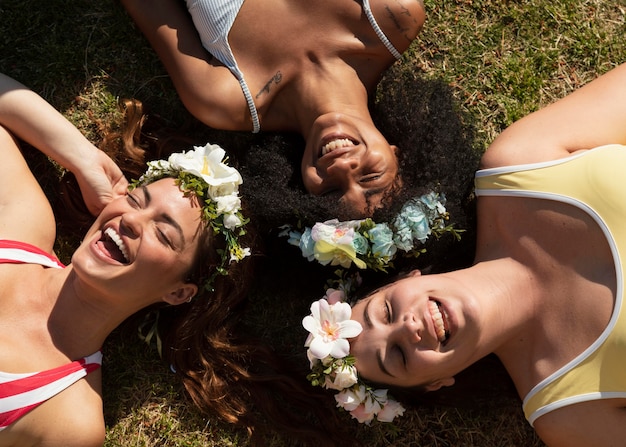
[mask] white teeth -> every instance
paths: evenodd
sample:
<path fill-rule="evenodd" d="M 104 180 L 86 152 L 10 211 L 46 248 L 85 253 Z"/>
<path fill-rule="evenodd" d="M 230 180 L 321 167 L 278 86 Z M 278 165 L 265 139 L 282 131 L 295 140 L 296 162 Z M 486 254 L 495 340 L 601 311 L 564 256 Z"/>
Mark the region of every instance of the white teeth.
<path fill-rule="evenodd" d="M 112 228 L 106 228 L 105 233 L 118 247 L 122 253 L 127 263 L 129 261 L 128 251 L 124 243 L 118 233 Z"/>
<path fill-rule="evenodd" d="M 344 138 L 342 139 L 337 139 L 330 142 L 326 144 L 322 147 L 322 155 L 325 155 L 331 152 L 335 149 L 342 147 L 345 147 L 354 146 L 354 144 L 350 139 L 346 139 Z"/>
<path fill-rule="evenodd" d="M 440 342 L 446 341 L 447 335 L 442 314 L 437 303 L 434 301 L 429 301 L 429 309 L 434 325 L 437 337 Z"/>

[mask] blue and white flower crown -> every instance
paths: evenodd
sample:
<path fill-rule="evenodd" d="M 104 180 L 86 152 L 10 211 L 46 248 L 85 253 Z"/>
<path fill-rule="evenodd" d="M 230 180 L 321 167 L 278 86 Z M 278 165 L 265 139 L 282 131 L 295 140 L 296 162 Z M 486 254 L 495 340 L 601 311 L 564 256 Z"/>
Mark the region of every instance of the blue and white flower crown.
<path fill-rule="evenodd" d="M 418 256 L 425 251 L 422 245 L 432 235 L 439 237 L 446 233 L 450 233 L 459 240 L 461 231 L 445 223 L 450 219 L 445 207 L 445 195 L 440 193 L 430 192 L 407 202 L 396 217 L 389 223 L 377 223 L 369 218 L 361 220 L 341 221 L 335 219 L 317 223 L 312 227 L 299 231 L 290 226 L 284 226 L 280 235 L 289 237 L 288 242 L 300 248 L 302 255 L 310 261 L 316 260 L 321 264 L 349 268 L 353 264 L 360 269 L 368 268 L 385 272 L 388 267 L 393 267 L 392 262 L 398 253 L 403 251 L 405 256 Z"/>
<path fill-rule="evenodd" d="M 221 263 L 216 273 L 209 278 L 205 284 L 205 288 L 212 292 L 212 284 L 217 274 L 227 275 L 227 265 L 231 262 L 238 262 L 250 254 L 250 249 L 239 244 L 239 237 L 245 234 L 244 226 L 249 220 L 244 218 L 241 212 L 241 202 L 238 192 L 238 187 L 243 182 L 240 173 L 234 168 L 227 165 L 225 151 L 218 145 L 208 144 L 203 147 L 195 146 L 193 150 L 171 154 L 167 160 L 148 161 L 148 169 L 139 179 L 131 183 L 131 188 L 145 185 L 166 177 L 174 177 L 182 191 L 192 193 L 203 201 L 202 212 L 202 219 L 211 227 L 215 234 L 224 237 L 227 249 L 220 251 Z"/>
<path fill-rule="evenodd" d="M 313 385 L 339 391 L 335 396 L 337 406 L 349 412 L 353 418 L 368 425 L 374 420 L 382 422 L 392 422 L 397 416 L 401 416 L 405 410 L 403 406 L 388 395 L 388 390 L 373 388 L 359 379 L 354 358 L 349 352 L 350 347 L 347 339 L 358 336 L 362 330 L 360 323 L 351 319 L 351 306 L 345 301 L 346 291 L 343 285 L 338 289 L 328 288 L 325 297 L 311 304 L 311 314 L 303 319 L 302 324 L 309 332 L 305 345 L 312 372 L 306 377 Z"/>
<path fill-rule="evenodd" d="M 418 256 L 425 251 L 423 244 L 433 234 L 436 238 L 448 232 L 459 240 L 461 231 L 446 223 L 450 219 L 445 207 L 445 195 L 431 192 L 420 197 L 409 200 L 390 224 L 376 223 L 371 219 L 357 220 L 343 222 L 333 219 L 299 231 L 287 226 L 281 234 L 289 237 L 289 243 L 300 248 L 304 257 L 311 261 L 316 260 L 323 265 L 332 265 L 348 269 L 353 265 L 360 269 L 386 270 L 399 252 L 407 256 Z M 311 304 L 311 314 L 303 319 L 302 324 L 309 334 L 305 343 L 311 371 L 307 378 L 313 385 L 340 391 L 334 396 L 338 406 L 344 409 L 360 422 L 369 424 L 374 420 L 389 422 L 406 411 L 402 405 L 389 396 L 386 389 L 374 389 L 359 379 L 354 357 L 350 353 L 349 339 L 358 336 L 362 330 L 360 323 L 351 319 L 351 306 L 344 301 L 360 283 L 359 273 L 348 274 L 340 269 L 335 272 L 340 279 L 330 282 L 325 297 Z"/>

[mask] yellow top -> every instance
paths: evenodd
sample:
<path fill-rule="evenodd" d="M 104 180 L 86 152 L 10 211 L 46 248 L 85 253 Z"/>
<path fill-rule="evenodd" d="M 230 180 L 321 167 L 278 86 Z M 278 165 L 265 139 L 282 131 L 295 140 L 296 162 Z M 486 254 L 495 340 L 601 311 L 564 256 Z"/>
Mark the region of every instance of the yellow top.
<path fill-rule="evenodd" d="M 611 145 L 604 146 L 555 161 L 482 170 L 477 172 L 475 182 L 477 196 L 514 196 L 553 200 L 573 205 L 588 213 L 597 223 L 608 241 L 614 260 L 617 282 L 614 309 L 608 325 L 595 342 L 572 360 L 536 385 L 523 400 L 523 407 L 526 418 L 532 425 L 537 418 L 555 409 L 585 401 L 612 398 L 626 398 L 626 312 L 622 310 L 624 297 L 623 281 L 624 271 L 621 255 L 626 249 L 626 146 Z"/>

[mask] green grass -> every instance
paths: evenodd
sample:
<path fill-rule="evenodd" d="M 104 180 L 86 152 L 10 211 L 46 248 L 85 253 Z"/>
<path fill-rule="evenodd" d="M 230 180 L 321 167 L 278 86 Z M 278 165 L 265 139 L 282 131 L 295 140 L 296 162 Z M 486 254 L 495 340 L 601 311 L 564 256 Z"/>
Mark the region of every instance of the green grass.
<path fill-rule="evenodd" d="M 564 95 L 626 60 L 625 0 L 426 0 L 428 16 L 424 31 L 403 60 L 401 68 L 429 79 L 442 79 L 452 87 L 461 110 L 468 114 L 477 131 L 476 150 L 483 150 L 508 124 Z M 187 115 L 155 55 L 116 1 L 64 0 L 3 0 L 0 4 L 0 70 L 31 87 L 58 108 L 95 143 L 107 125 L 118 120 L 117 101 L 119 97 L 135 97 L 175 126 L 185 121 Z M 104 388 L 107 446 L 246 446 L 246 434 L 197 414 L 166 367 L 132 334 L 115 332 L 105 347 Z M 511 394 L 491 390 L 490 398 L 478 401 L 474 398 L 459 407 L 427 406 L 412 409 L 399 421 L 397 433 L 378 426 L 364 428 L 346 418 L 346 424 L 353 428 L 356 437 L 371 446 L 542 446 L 522 416 L 519 401 Z M 275 299 L 262 291 L 256 296 L 257 310 L 250 322 L 264 337 L 276 339 L 283 350 L 296 349 L 301 345 L 299 321 L 309 302 L 295 300 L 274 313 Z M 270 446 L 290 446 L 290 441 L 277 435 Z M 485 389 L 492 386 L 486 377 Z"/>

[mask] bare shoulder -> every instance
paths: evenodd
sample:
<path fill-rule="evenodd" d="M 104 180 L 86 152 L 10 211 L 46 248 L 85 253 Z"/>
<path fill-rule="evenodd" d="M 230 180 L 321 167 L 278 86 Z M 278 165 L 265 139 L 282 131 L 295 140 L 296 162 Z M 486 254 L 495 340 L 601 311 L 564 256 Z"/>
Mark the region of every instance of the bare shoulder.
<path fill-rule="evenodd" d="M 514 123 L 503 131 L 488 148 L 481 159 L 481 169 L 549 161 L 567 157 L 572 153 L 555 132 L 544 119 L 544 109 L 529 115 Z"/>
<path fill-rule="evenodd" d="M 547 445 L 551 447 L 565 446 L 570 447 L 596 446 L 600 447 L 621 445 L 626 436 L 626 415 L 624 399 L 607 399 L 580 403 L 562 408 L 549 413 L 536 420 L 534 425 L 538 434 Z"/>
<path fill-rule="evenodd" d="M 547 161 L 565 157 L 581 150 L 588 150 L 607 144 L 626 144 L 626 129 L 624 125 L 626 115 L 626 63 L 603 75 L 567 96 L 528 115 L 513 124 L 501 133 L 489 148 L 483 159 L 483 168 L 494 167 L 517 164 Z"/>
<path fill-rule="evenodd" d="M 400 52 L 404 51 L 416 37 L 422 28 L 425 20 L 425 8 L 422 0 L 370 0 L 372 11 L 377 21 L 387 36 Z"/>

